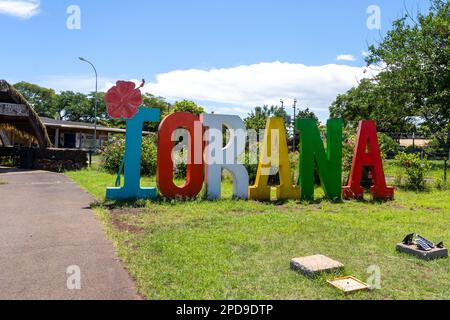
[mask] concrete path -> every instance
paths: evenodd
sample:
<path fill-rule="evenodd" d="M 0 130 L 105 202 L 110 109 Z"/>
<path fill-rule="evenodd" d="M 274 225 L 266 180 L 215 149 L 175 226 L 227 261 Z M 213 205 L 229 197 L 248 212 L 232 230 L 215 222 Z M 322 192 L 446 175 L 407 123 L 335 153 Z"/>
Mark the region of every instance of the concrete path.
<path fill-rule="evenodd" d="M 52 173 L 36 171 L 25 172 L 0 168 L 0 299 L 23 299 L 52 300 L 56 299 L 71 300 L 89 299 L 98 300 L 108 299 L 117 300 L 139 299 L 134 283 L 117 257 L 112 243 L 108 241 L 100 223 L 89 206 L 95 200 L 63 175 Z M 81 289 L 77 290 L 77 284 L 81 282 Z"/>

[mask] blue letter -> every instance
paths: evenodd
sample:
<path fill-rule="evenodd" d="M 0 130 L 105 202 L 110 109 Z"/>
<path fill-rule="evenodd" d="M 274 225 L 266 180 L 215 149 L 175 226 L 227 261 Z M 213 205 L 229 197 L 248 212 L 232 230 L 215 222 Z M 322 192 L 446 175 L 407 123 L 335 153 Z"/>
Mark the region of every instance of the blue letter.
<path fill-rule="evenodd" d="M 160 110 L 155 108 L 140 108 L 138 114 L 132 119 L 127 121 L 125 159 L 124 186 L 120 188 L 107 188 L 106 200 L 123 200 L 146 199 L 156 199 L 157 195 L 157 188 L 141 188 L 140 183 L 141 156 L 142 154 L 142 130 L 144 122 L 158 122 L 160 119 Z"/>

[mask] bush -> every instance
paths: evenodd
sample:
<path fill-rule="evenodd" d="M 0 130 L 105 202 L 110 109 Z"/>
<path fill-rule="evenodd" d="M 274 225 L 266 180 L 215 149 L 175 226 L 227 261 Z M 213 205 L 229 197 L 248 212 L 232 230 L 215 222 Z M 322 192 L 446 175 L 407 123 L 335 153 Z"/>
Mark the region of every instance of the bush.
<path fill-rule="evenodd" d="M 183 180 L 187 178 L 187 165 L 188 161 L 187 156 L 188 158 L 188 153 L 186 152 L 180 151 L 176 153 L 175 152 L 174 165 L 174 178 Z"/>
<path fill-rule="evenodd" d="M 382 133 L 378 133 L 379 145 L 384 158 L 388 158 L 392 159 L 393 158 L 398 154 L 400 149 L 400 145 L 396 141 L 386 134 Z"/>
<path fill-rule="evenodd" d="M 250 185 L 254 185 L 256 180 L 256 177 L 258 169 L 258 164 L 252 163 L 249 162 L 255 162 L 250 160 L 254 160 L 249 157 L 249 152 L 246 152 L 245 154 L 241 156 L 241 161 L 244 165 L 247 171 L 248 171 L 249 179 L 249 183 Z"/>
<path fill-rule="evenodd" d="M 102 168 L 106 171 L 113 174 L 118 172 L 121 164 L 124 157 L 125 149 L 125 138 L 116 138 L 106 145 L 103 149 L 101 153 L 102 161 Z M 143 137 L 142 148 L 141 175 L 151 176 L 156 174 L 157 160 L 157 149 L 156 140 L 154 136 L 151 135 Z"/>
<path fill-rule="evenodd" d="M 441 145 L 437 138 L 433 138 L 428 144 L 425 149 L 425 152 L 431 156 L 436 159 L 438 159 L 443 156 L 447 156 L 448 155 L 448 151 L 446 151 L 444 146 Z"/>
<path fill-rule="evenodd" d="M 409 189 L 418 190 L 422 190 L 426 189 L 426 182 L 425 175 L 430 171 L 431 167 L 430 162 L 426 159 L 421 159 L 420 154 L 415 154 L 399 153 L 395 159 L 397 167 L 398 165 L 407 176 L 406 187 Z"/>
<path fill-rule="evenodd" d="M 348 175 L 351 169 L 356 143 L 356 135 L 354 134 L 349 133 L 348 131 L 344 131 L 343 136 L 343 169 L 344 175 Z"/>
<path fill-rule="evenodd" d="M 434 184 L 434 187 L 438 190 L 448 190 L 450 188 L 450 184 L 442 179 L 437 179 Z"/>

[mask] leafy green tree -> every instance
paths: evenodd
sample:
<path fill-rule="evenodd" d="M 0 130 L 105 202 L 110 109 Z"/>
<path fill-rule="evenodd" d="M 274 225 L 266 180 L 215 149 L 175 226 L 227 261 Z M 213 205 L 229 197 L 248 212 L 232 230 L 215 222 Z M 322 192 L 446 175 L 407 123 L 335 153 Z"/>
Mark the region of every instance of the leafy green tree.
<path fill-rule="evenodd" d="M 296 119 L 314 119 L 319 125 L 320 121 L 316 114 L 308 108 L 307 108 L 303 110 L 300 110 L 296 116 Z"/>
<path fill-rule="evenodd" d="M 161 116 L 165 115 L 169 113 L 171 108 L 171 104 L 164 99 L 165 98 L 155 96 L 149 93 L 147 93 L 143 95 L 143 106 L 147 108 L 157 108 L 161 110 Z"/>
<path fill-rule="evenodd" d="M 176 112 L 189 112 L 196 115 L 199 115 L 205 112 L 204 108 L 200 106 L 198 106 L 195 102 L 187 100 L 183 100 L 181 101 L 177 101 L 174 105 L 171 111 L 171 112 L 175 113 Z"/>
<path fill-rule="evenodd" d="M 54 108 L 56 112 L 57 118 L 61 120 L 78 121 L 82 118 L 86 116 L 85 112 L 90 108 L 90 102 L 87 96 L 81 93 L 77 93 L 70 91 L 63 91 L 57 95 L 54 100 Z"/>
<path fill-rule="evenodd" d="M 262 130 L 266 128 L 266 123 L 268 118 L 273 117 L 280 117 L 286 120 L 287 116 L 286 110 L 282 107 L 274 106 L 269 106 L 265 105 L 262 107 L 257 106 L 252 112 L 248 114 L 248 118 L 244 119 L 247 129 L 252 129 L 257 131 Z"/>
<path fill-rule="evenodd" d="M 360 120 L 371 119 L 377 120 L 379 132 L 410 132 L 414 130 L 414 124 L 412 123 L 406 108 L 402 108 L 402 104 L 407 102 L 399 97 L 392 101 L 386 94 L 383 87 L 377 84 L 375 80 L 371 79 L 363 79 L 358 86 L 349 90 L 346 94 L 338 95 L 336 99 L 332 104 L 330 108 L 330 116 L 333 118 L 342 118 L 346 127 L 352 128 L 356 128 Z"/>
<path fill-rule="evenodd" d="M 402 107 L 406 109 L 412 116 L 419 117 L 424 121 L 422 129 L 437 136 L 441 143 L 450 146 L 450 44 L 450 2 L 443 0 L 433 0 L 428 14 L 419 14 L 414 18 L 408 15 L 394 22 L 394 28 L 378 46 L 369 46 L 370 53 L 366 60 L 369 65 L 385 65 L 385 71 L 381 72 L 378 77 L 380 83 L 388 84 L 386 88 L 390 97 L 402 97 L 405 101 Z"/>
<path fill-rule="evenodd" d="M 369 67 L 376 67 L 381 70 L 373 79 L 364 81 L 356 88 L 352 89 L 344 95 L 339 96 L 330 108 L 332 116 L 342 116 L 347 123 L 354 126 L 357 121 L 363 118 L 371 118 L 377 121 L 380 128 L 384 131 L 412 131 L 416 125 L 412 120 L 419 119 L 420 124 L 418 130 L 426 133 L 435 135 L 441 145 L 445 145 L 448 151 L 450 144 L 450 63 L 450 2 L 443 0 L 432 0 L 429 12 L 425 14 L 420 13 L 415 17 L 408 14 L 393 23 L 393 28 L 380 43 L 369 47 L 369 54 L 366 60 Z"/>
<path fill-rule="evenodd" d="M 56 94 L 54 90 L 41 87 L 37 85 L 26 82 L 20 82 L 14 85 L 14 86 L 25 98 L 33 107 L 36 112 L 41 116 L 50 118 L 54 118 L 56 111 L 54 107 L 54 101 Z"/>
<path fill-rule="evenodd" d="M 171 109 L 171 104 L 161 97 L 158 97 L 148 93 L 147 93 L 143 95 L 143 107 L 148 108 L 156 108 L 160 109 L 161 119 L 162 120 L 165 116 L 169 114 Z M 156 132 L 160 124 L 156 123 L 149 123 L 149 122 L 144 124 L 144 129 L 148 131 Z"/>

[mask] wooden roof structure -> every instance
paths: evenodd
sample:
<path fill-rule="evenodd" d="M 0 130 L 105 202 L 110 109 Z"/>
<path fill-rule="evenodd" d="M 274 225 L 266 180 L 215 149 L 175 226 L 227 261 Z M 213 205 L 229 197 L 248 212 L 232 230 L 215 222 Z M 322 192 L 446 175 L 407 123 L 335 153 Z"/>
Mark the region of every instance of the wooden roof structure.
<path fill-rule="evenodd" d="M 4 80 L 0 80 L 0 125 L 4 125 L 12 127 L 19 132 L 29 136 L 35 137 L 40 148 L 46 148 L 52 145 L 48 136 L 46 128 L 33 108 L 29 103 L 14 87 Z"/>

